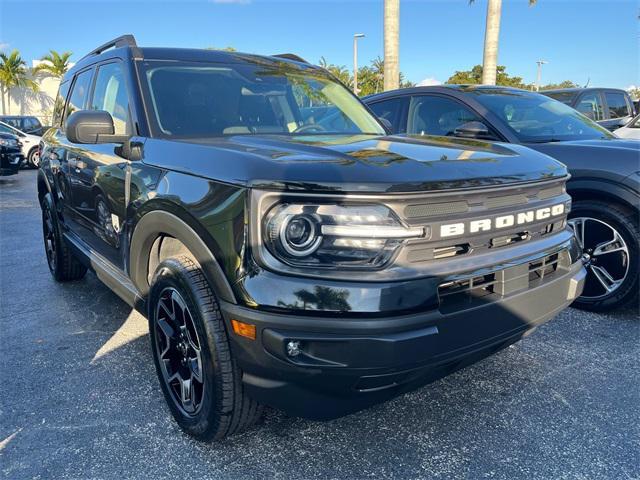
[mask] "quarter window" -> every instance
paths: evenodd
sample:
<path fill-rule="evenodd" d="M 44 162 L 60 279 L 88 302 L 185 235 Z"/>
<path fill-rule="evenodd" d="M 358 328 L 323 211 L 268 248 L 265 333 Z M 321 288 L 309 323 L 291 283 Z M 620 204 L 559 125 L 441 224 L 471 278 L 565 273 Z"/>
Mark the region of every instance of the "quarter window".
<path fill-rule="evenodd" d="M 60 126 L 62 119 L 64 107 L 69 90 L 70 82 L 66 81 L 68 82 L 61 83 L 58 92 L 54 105 L 52 123 L 54 127 Z"/>
<path fill-rule="evenodd" d="M 129 123 L 129 107 L 128 96 L 122 66 L 118 63 L 109 63 L 99 67 L 96 80 L 93 97 L 91 104 L 91 109 L 106 111 L 112 115 L 116 135 L 122 135 L 127 133 L 127 126 Z"/>
<path fill-rule="evenodd" d="M 411 103 L 409 108 L 409 112 L 407 130 L 407 134 L 416 134 L 446 136 L 454 136 L 457 128 L 470 122 L 483 122 L 480 117 L 464 106 L 456 101 L 447 98 L 432 96 L 416 96 L 411 98 Z"/>
<path fill-rule="evenodd" d="M 587 93 L 581 97 L 576 109 L 581 113 L 592 120 L 599 121 L 604 119 L 604 110 L 601 99 L 600 95 L 596 93 Z"/>
<path fill-rule="evenodd" d="M 606 92 L 605 94 L 609 112 L 609 118 L 613 119 L 617 118 L 621 118 L 625 117 L 630 116 L 630 112 L 627 104 L 625 98 L 624 94 L 615 92 Z"/>
<path fill-rule="evenodd" d="M 92 71 L 88 70 L 77 75 L 72 90 L 68 104 L 64 116 L 64 122 L 74 112 L 85 108 L 91 83 Z"/>

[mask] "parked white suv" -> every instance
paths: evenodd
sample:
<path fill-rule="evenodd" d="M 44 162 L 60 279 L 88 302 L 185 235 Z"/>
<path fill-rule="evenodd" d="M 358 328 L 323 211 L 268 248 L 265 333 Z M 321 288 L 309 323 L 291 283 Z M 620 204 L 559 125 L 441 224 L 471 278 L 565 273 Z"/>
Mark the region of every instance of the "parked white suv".
<path fill-rule="evenodd" d="M 26 133 L 14 127 L 3 122 L 0 122 L 0 132 L 9 133 L 17 136 L 22 144 L 22 152 L 29 166 L 36 168 L 39 166 L 39 150 L 38 148 L 41 137 L 36 135 Z"/>
<path fill-rule="evenodd" d="M 614 134 L 620 138 L 640 140 L 640 115 L 638 115 L 626 125 L 614 131 Z"/>

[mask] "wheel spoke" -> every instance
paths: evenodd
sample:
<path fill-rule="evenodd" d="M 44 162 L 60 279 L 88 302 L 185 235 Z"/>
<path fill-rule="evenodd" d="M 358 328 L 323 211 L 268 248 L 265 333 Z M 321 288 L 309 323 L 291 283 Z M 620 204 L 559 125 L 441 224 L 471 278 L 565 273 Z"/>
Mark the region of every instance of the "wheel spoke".
<path fill-rule="evenodd" d="M 189 367 L 191 372 L 193 376 L 199 383 L 203 383 L 202 370 L 202 366 L 200 356 L 199 354 L 197 357 L 189 359 Z"/>
<path fill-rule="evenodd" d="M 175 321 L 175 314 L 173 308 L 170 309 L 163 298 L 162 297 L 159 301 L 159 306 L 172 321 Z"/>
<path fill-rule="evenodd" d="M 191 378 L 187 379 L 180 379 L 181 397 L 181 401 L 185 410 L 189 411 L 193 409 L 193 389 L 192 382 Z"/>
<path fill-rule="evenodd" d="M 627 252 L 627 248 L 624 241 L 617 231 L 614 231 L 614 239 L 604 242 L 603 242 L 596 246 L 593 252 L 593 256 L 598 256 L 612 253 L 616 252 L 621 251 Z"/>
<path fill-rule="evenodd" d="M 585 236 L 584 233 L 584 229 L 585 219 L 581 218 L 577 218 L 575 219 L 569 220 L 569 223 L 572 227 L 574 231 L 574 234 L 579 245 L 581 249 L 584 249 L 584 240 Z"/>
<path fill-rule="evenodd" d="M 590 267 L 595 277 L 606 291 L 609 293 L 616 289 L 620 282 L 612 278 L 610 274 L 603 268 L 599 266 L 591 264 Z"/>

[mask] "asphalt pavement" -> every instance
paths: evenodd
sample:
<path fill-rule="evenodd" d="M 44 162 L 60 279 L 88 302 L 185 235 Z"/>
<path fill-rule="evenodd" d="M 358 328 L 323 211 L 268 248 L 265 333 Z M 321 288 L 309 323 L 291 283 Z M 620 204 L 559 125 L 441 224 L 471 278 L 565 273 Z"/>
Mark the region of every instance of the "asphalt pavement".
<path fill-rule="evenodd" d="M 630 309 L 608 314 L 595 314 L 569 309 L 522 341 L 485 360 L 419 390 L 361 412 L 329 422 L 313 422 L 291 417 L 269 410 L 262 422 L 251 430 L 220 443 L 202 444 L 184 435 L 171 418 L 159 388 L 151 358 L 146 320 L 131 309 L 91 274 L 79 282 L 56 284 L 48 272 L 41 236 L 40 212 L 36 196 L 36 171 L 21 171 L 17 177 L 0 177 L 0 477 L 13 479 L 124 478 L 297 478 L 572 479 L 640 479 L 640 323 L 638 312 Z"/>

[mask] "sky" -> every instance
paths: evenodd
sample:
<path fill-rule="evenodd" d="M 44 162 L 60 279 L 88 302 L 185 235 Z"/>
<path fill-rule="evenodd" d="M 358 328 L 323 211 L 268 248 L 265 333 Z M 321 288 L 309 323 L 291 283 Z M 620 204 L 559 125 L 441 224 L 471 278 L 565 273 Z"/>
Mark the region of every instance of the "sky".
<path fill-rule="evenodd" d="M 359 58 L 361 64 L 383 55 L 383 0 L 337 1 L 291 0 L 287 1 L 259 0 L 106 1 L 102 0 L 60 1 L 0 0 L 0 49 L 7 51 L 17 48 L 29 63 L 45 54 L 50 49 L 73 52 L 76 60 L 95 47 L 124 33 L 134 33 L 140 46 L 167 46 L 200 48 L 232 46 L 240 51 L 262 54 L 294 52 L 314 64 L 323 56 L 328 62 L 352 68 L 352 40 L 355 33 L 366 34 L 359 42 Z M 503 6 L 498 64 L 506 65 L 508 74 L 522 76 L 527 83 L 535 82 L 537 59 L 547 60 L 542 71 L 542 84 L 570 80 L 582 85 L 626 88 L 631 85 L 640 85 L 639 65 L 640 61 L 640 3 L 636 0 L 540 0 L 531 8 L 526 0 L 503 0 Z M 412 82 L 443 82 L 457 70 L 467 70 L 482 61 L 486 0 L 476 0 L 471 6 L 468 0 L 400 0 L 400 69 Z M 36 21 L 29 26 L 28 18 Z"/>

